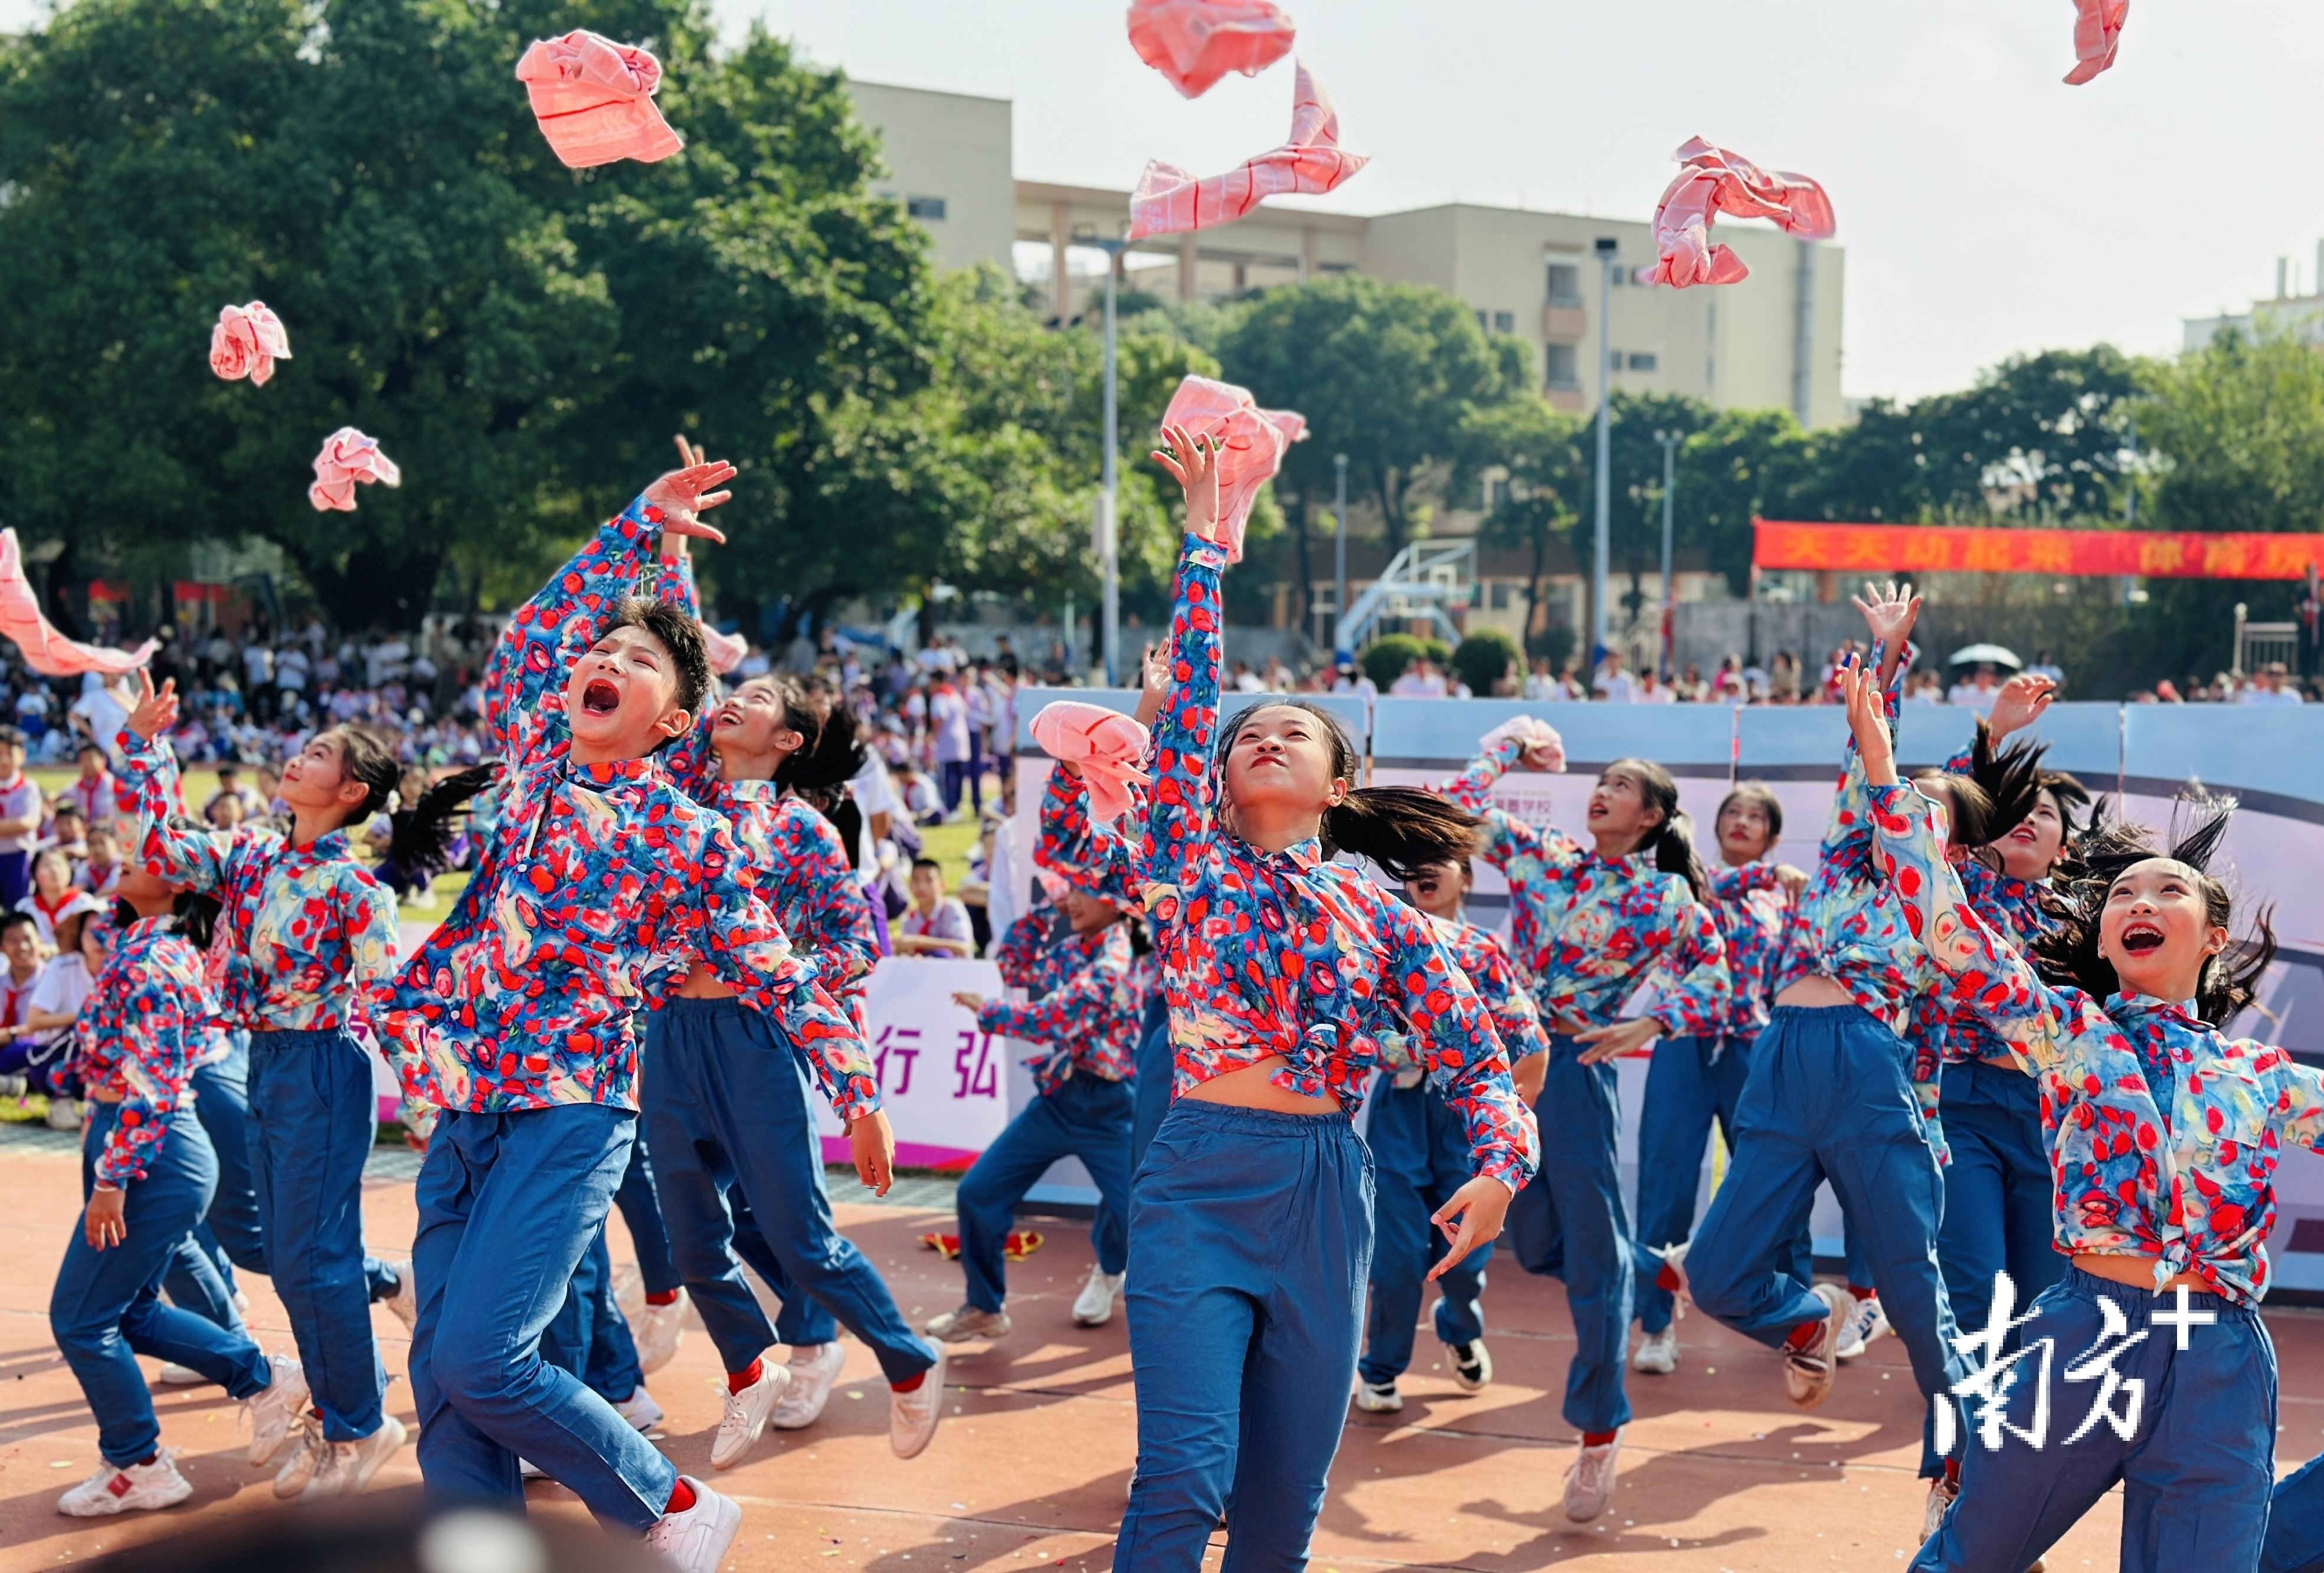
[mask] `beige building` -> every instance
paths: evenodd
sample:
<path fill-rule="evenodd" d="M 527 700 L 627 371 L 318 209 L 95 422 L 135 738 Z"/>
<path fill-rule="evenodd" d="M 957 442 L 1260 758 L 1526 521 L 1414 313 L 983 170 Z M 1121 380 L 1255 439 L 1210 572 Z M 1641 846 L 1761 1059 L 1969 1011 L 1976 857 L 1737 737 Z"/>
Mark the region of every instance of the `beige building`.
<path fill-rule="evenodd" d="M 1012 164 L 1012 118 L 1010 100 L 853 81 L 847 86 L 861 118 L 881 136 L 890 176 L 873 184 L 875 194 L 901 201 L 933 237 L 935 260 L 945 269 L 960 269 L 989 260 L 1009 269 L 1018 225 Z"/>

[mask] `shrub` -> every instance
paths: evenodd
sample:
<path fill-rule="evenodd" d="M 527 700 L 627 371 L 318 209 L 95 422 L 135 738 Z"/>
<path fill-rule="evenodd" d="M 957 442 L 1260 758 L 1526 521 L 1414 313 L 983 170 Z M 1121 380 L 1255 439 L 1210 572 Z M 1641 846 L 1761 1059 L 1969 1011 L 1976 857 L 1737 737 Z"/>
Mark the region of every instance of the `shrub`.
<path fill-rule="evenodd" d="M 1522 652 L 1513 638 L 1499 629 L 1486 628 L 1469 633 L 1449 658 L 1453 669 L 1473 695 L 1481 697 L 1490 696 L 1503 679 L 1522 665 Z"/>

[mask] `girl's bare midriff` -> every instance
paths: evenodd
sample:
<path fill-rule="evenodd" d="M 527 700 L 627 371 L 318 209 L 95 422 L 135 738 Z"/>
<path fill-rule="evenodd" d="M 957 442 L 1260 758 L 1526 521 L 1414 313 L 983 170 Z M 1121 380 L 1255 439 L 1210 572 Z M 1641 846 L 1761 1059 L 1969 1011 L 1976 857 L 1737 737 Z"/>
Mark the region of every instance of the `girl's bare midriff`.
<path fill-rule="evenodd" d="M 1820 975 L 1812 975 L 1794 981 L 1778 995 L 1774 1003 L 1780 1007 L 1821 1008 L 1836 1006 L 1854 1006 L 1858 1002 L 1834 980 Z"/>
<path fill-rule="evenodd" d="M 1343 1115 L 1341 1106 L 1331 1097 L 1313 1097 L 1294 1093 L 1274 1084 L 1270 1078 L 1286 1065 L 1280 1055 L 1269 1055 L 1251 1064 L 1212 1078 L 1181 1094 L 1185 1099 L 1272 1112 L 1305 1116 Z"/>
<path fill-rule="evenodd" d="M 2146 1256 L 2081 1253 L 2072 1256 L 2073 1266 L 2084 1272 L 2131 1288 L 2157 1292 L 2168 1292 L 2182 1287 L 2195 1293 L 2217 1292 L 2196 1274 L 2185 1273 L 2176 1275 L 2157 1288 L 2153 1282 L 2153 1258 Z"/>
<path fill-rule="evenodd" d="M 693 966 L 678 993 L 678 997 L 702 999 L 733 998 L 734 991 L 720 981 L 706 962 L 698 960 Z"/>

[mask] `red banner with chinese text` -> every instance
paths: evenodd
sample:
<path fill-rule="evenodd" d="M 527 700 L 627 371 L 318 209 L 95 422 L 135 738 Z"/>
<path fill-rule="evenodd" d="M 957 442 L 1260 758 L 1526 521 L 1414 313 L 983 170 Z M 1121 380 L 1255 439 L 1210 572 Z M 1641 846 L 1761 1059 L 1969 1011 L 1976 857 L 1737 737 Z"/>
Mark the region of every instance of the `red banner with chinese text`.
<path fill-rule="evenodd" d="M 2007 573 L 2048 575 L 2295 580 L 2305 577 L 2310 564 L 2324 564 L 2324 536 L 2252 533 L 2220 534 L 1812 523 L 1755 520 L 1754 565 L 1757 568 L 1899 573 Z"/>

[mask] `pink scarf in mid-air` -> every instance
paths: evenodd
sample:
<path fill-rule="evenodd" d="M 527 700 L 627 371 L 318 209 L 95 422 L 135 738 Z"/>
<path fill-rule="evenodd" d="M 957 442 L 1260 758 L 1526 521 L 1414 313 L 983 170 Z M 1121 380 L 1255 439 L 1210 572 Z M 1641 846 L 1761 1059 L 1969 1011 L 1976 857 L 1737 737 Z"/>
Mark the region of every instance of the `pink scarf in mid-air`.
<path fill-rule="evenodd" d="M 159 646 L 151 639 L 134 650 L 106 649 L 66 639 L 51 625 L 41 612 L 33 588 L 24 574 L 18 540 L 14 529 L 0 529 L 0 631 L 19 647 L 29 667 L 50 676 L 70 676 L 93 672 L 107 676 L 121 676 L 145 664 Z"/>
<path fill-rule="evenodd" d="M 1185 427 L 1193 437 L 1212 437 L 1222 446 L 1218 460 L 1222 510 L 1220 542 L 1231 562 L 1241 559 L 1244 531 L 1259 489 L 1277 473 L 1288 446 L 1306 437 L 1305 418 L 1295 412 L 1260 409 L 1247 389 L 1191 374 L 1180 383 L 1165 415 L 1164 427 Z"/>
<path fill-rule="evenodd" d="M 316 479 L 309 488 L 309 501 L 317 511 L 355 511 L 355 489 L 357 483 L 400 486 L 400 468 L 381 451 L 378 442 L 352 427 L 343 427 L 326 440 L 313 465 Z"/>
<path fill-rule="evenodd" d="M 2130 0 L 2075 0 L 2077 14 L 2073 37 L 2078 63 L 2062 80 L 2069 85 L 2084 85 L 2114 65 Z"/>
<path fill-rule="evenodd" d="M 715 673 L 724 676 L 733 672 L 749 654 L 748 639 L 742 635 L 724 633 L 703 622 L 699 624 L 709 664 Z"/>
<path fill-rule="evenodd" d="M 1636 275 L 1640 283 L 1664 283 L 1679 288 L 1700 284 L 1729 284 L 1748 277 L 1748 270 L 1729 246 L 1711 243 L 1709 232 L 1719 213 L 1772 219 L 1787 233 L 1809 241 L 1829 238 L 1837 229 L 1831 200 L 1817 182 L 1798 174 L 1763 171 L 1747 160 L 1697 137 L 1683 144 L 1675 154 L 1683 168 L 1662 196 L 1653 220 L 1659 260 Z"/>
<path fill-rule="evenodd" d="M 1092 703 L 1063 700 L 1050 703 L 1031 720 L 1031 730 L 1036 741 L 1053 759 L 1079 768 L 1088 788 L 1091 819 L 1110 823 L 1132 808 L 1131 786 L 1147 783 L 1149 777 L 1141 766 L 1148 746 L 1148 730 L 1132 717 Z"/>
<path fill-rule="evenodd" d="M 1292 20 L 1271 0 L 1133 0 L 1128 14 L 1129 39 L 1141 60 L 1167 77 L 1182 95 L 1190 99 L 1201 96 L 1230 70 L 1254 77 L 1289 52 L 1296 35 Z"/>
<path fill-rule="evenodd" d="M 1266 197 L 1290 194 L 1317 195 L 1332 191 L 1364 167 L 1369 158 L 1339 151 L 1336 111 L 1303 64 L 1296 69 L 1292 131 L 1286 144 L 1253 158 L 1229 174 L 1202 178 L 1157 160 L 1148 163 L 1131 198 L 1130 242 L 1157 235 L 1186 233 L 1231 222 L 1247 215 Z"/>
<path fill-rule="evenodd" d="M 222 308 L 214 329 L 209 354 L 209 363 L 216 376 L 230 381 L 246 377 L 255 385 L 263 386 L 273 375 L 275 361 L 292 358 L 285 327 L 276 315 L 262 302 L 254 300 L 245 305 Z"/>
<path fill-rule="evenodd" d="M 662 74 L 658 60 L 647 51 L 619 44 L 588 31 L 576 31 L 559 38 L 532 41 L 516 67 L 515 77 L 526 84 L 532 110 L 553 152 L 567 168 L 588 168 L 626 159 L 652 163 L 681 151 L 684 140 L 669 127 L 652 101 Z"/>

